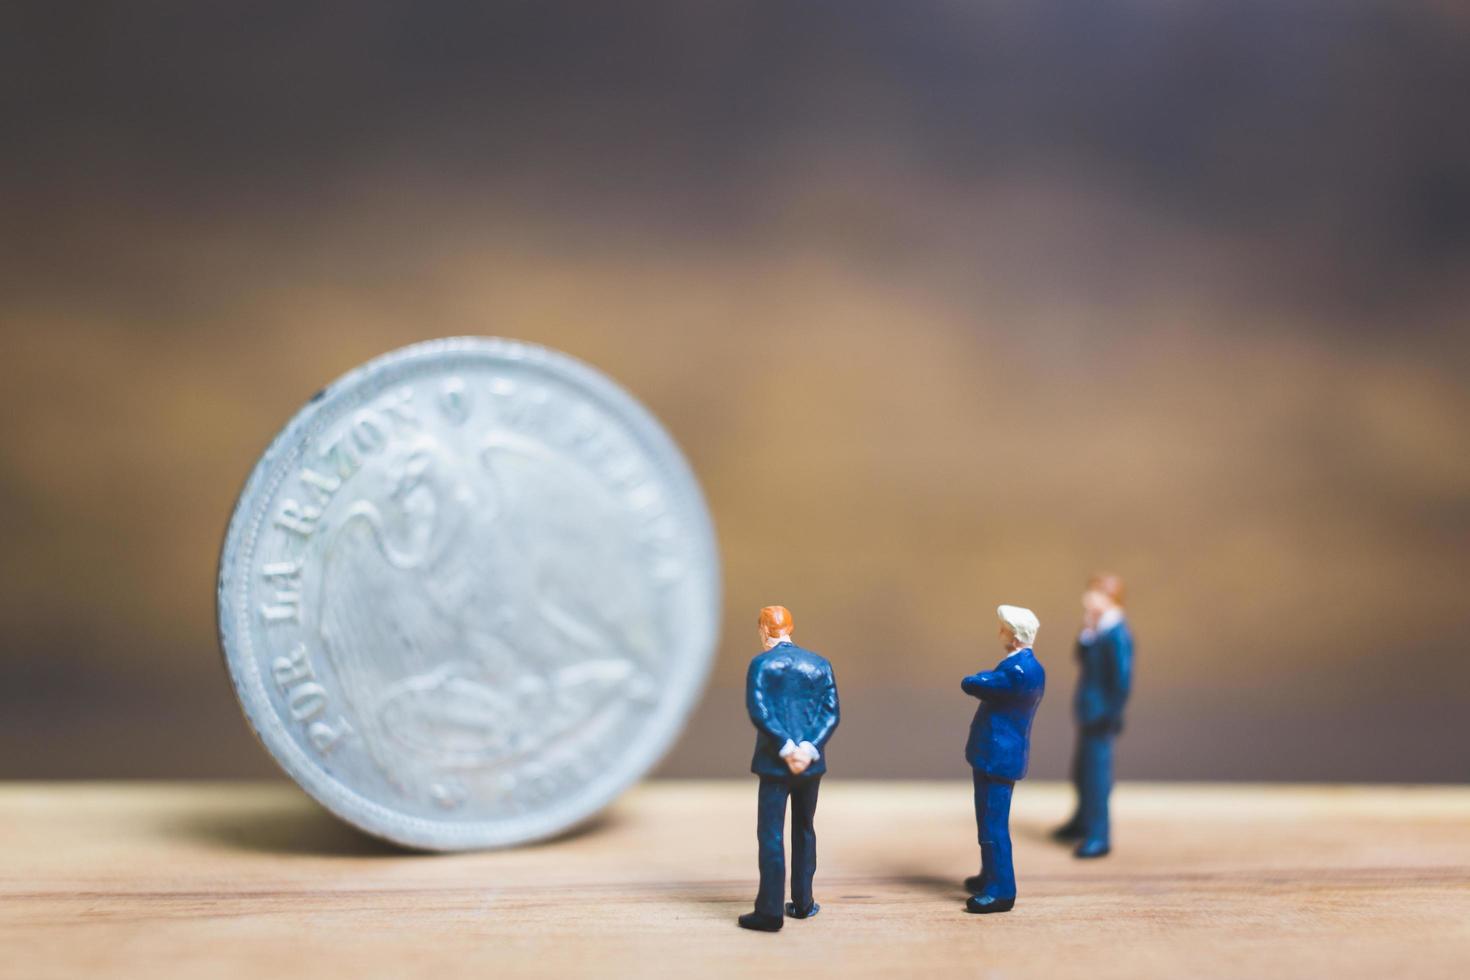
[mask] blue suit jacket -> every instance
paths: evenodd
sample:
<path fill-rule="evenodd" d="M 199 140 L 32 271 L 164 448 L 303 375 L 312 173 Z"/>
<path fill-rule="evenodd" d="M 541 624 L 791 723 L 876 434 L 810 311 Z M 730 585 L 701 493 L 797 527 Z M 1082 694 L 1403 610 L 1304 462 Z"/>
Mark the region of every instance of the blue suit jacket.
<path fill-rule="evenodd" d="M 797 744 L 807 740 L 821 755 L 804 771 L 803 776 L 817 776 L 826 772 L 826 745 L 839 722 L 840 715 L 836 684 L 830 663 L 819 655 L 787 642 L 776 645 L 753 659 L 748 670 L 746 692 L 748 713 L 757 730 L 756 744 L 751 769 L 757 775 L 792 778 L 792 774 L 779 753 L 788 739 Z"/>
<path fill-rule="evenodd" d="M 1124 710 L 1131 686 L 1133 645 L 1126 621 L 1120 621 L 1111 628 L 1096 635 L 1091 644 L 1078 643 L 1076 653 L 1081 671 L 1074 698 L 1074 713 L 1077 723 L 1084 731 L 1096 733 L 1122 731 Z"/>
<path fill-rule="evenodd" d="M 967 693 L 981 700 L 972 722 L 966 749 L 966 759 L 973 768 L 998 779 L 1018 780 L 1026 774 L 1029 758 L 1029 734 L 1032 720 L 1044 693 L 1045 671 L 1029 646 L 1013 653 L 1001 661 L 994 670 L 981 672 L 964 678 L 961 687 Z"/>

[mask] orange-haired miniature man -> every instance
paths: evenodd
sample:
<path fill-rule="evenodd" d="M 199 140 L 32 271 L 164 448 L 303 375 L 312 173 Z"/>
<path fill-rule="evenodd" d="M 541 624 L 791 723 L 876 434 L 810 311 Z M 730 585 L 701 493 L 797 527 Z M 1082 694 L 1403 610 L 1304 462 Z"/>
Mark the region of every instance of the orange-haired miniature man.
<path fill-rule="evenodd" d="M 1098 574 L 1089 580 L 1082 597 L 1084 617 L 1075 652 L 1081 669 L 1074 702 L 1074 713 L 1078 728 L 1078 737 L 1072 772 L 1077 794 L 1077 809 L 1073 817 L 1053 834 L 1058 840 L 1079 840 L 1075 853 L 1080 858 L 1104 857 L 1110 850 L 1109 798 L 1113 780 L 1113 741 L 1123 726 L 1124 708 L 1132 686 L 1133 642 L 1124 614 L 1124 584 L 1116 574 Z"/>
<path fill-rule="evenodd" d="M 754 911 L 738 917 L 740 927 L 771 932 L 782 929 L 786 874 L 783 835 L 788 797 L 792 802 L 791 902 L 784 904 L 784 913 L 801 920 L 816 914 L 820 907 L 812 897 L 815 856 L 814 816 L 820 780 L 826 769 L 825 746 L 839 723 L 839 702 L 831 665 L 826 659 L 791 642 L 793 623 L 790 611 L 779 605 L 762 608 L 757 623 L 763 651 L 751 661 L 747 678 L 747 710 L 758 732 L 751 769 L 759 776 L 758 829 L 760 884 Z"/>

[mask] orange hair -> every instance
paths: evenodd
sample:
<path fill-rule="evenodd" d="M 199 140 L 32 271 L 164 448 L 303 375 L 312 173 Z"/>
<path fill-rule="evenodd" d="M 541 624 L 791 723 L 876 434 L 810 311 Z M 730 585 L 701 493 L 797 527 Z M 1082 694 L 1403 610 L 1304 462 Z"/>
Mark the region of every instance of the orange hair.
<path fill-rule="evenodd" d="M 758 623 L 763 634 L 770 637 L 775 637 L 783 633 L 789 634 L 793 630 L 794 624 L 790 611 L 782 606 L 777 605 L 761 608 Z"/>
<path fill-rule="evenodd" d="M 1110 573 L 1100 573 L 1093 576 L 1089 581 L 1087 587 L 1089 591 L 1095 590 L 1107 595 L 1117 606 L 1122 607 L 1125 603 L 1125 589 L 1123 581 L 1118 575 Z"/>

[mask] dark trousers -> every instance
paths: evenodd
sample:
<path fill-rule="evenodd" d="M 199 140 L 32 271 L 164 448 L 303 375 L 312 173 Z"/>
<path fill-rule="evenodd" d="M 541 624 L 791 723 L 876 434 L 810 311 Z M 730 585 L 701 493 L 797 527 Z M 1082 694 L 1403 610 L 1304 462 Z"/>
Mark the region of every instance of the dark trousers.
<path fill-rule="evenodd" d="M 1014 782 L 993 777 L 977 769 L 973 771 L 975 808 L 981 856 L 981 871 L 982 887 L 978 894 L 991 897 L 1012 899 L 1017 895 L 1008 822 Z"/>
<path fill-rule="evenodd" d="M 783 836 L 788 796 L 792 802 L 791 900 L 798 909 L 806 911 L 812 904 L 812 884 L 816 863 L 816 841 L 813 823 L 821 776 L 783 778 L 762 776 L 760 780 L 758 803 L 757 835 L 759 848 L 760 885 L 755 904 L 756 912 L 774 916 L 783 916 L 786 881 L 785 851 Z"/>
<path fill-rule="evenodd" d="M 1110 731 L 1091 732 L 1079 731 L 1072 773 L 1077 793 L 1077 809 L 1076 824 L 1086 839 L 1108 842 L 1110 833 L 1109 812 L 1109 798 L 1113 780 L 1113 751 L 1114 733 Z"/>

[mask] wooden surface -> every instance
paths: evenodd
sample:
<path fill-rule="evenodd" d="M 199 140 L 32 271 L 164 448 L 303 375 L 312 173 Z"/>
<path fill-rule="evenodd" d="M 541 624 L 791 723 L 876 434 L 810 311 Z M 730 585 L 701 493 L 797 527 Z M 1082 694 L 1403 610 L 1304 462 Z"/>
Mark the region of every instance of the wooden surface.
<path fill-rule="evenodd" d="M 1102 861 L 1078 862 L 1044 835 L 1069 804 L 1063 786 L 1027 782 L 1017 789 L 1013 822 L 1021 894 L 1015 912 L 984 917 L 965 914 L 958 882 L 978 862 L 968 784 L 857 783 L 832 780 L 823 789 L 818 814 L 820 916 L 769 936 L 735 928 L 755 894 L 754 779 L 718 783 L 651 783 L 631 792 L 594 826 L 556 842 L 505 852 L 442 856 L 398 852 L 355 834 L 285 784 L 0 784 L 0 975 L 21 978 L 60 976 L 231 977 L 750 975 L 787 978 L 909 974 L 1005 977 L 1470 977 L 1470 788 L 1125 785 L 1116 796 L 1116 853 Z"/>

